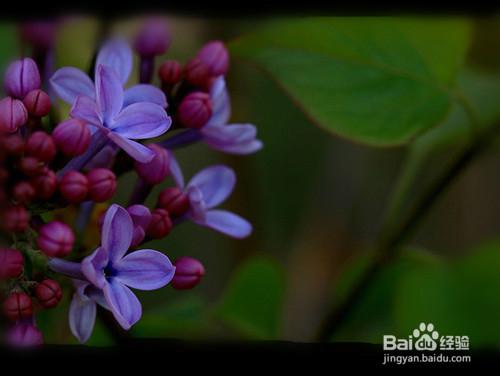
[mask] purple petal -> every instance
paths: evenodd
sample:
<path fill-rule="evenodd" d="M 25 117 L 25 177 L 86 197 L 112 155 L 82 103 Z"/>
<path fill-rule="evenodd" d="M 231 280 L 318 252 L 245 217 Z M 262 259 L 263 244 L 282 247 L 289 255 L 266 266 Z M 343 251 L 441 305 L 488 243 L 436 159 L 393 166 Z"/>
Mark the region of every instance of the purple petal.
<path fill-rule="evenodd" d="M 108 266 L 109 262 L 109 257 L 108 250 L 102 247 L 96 249 L 92 254 L 83 259 L 81 265 L 81 269 L 83 273 L 87 280 L 97 287 L 101 289 L 106 285 L 106 279 L 104 273 L 104 269 Z M 103 233 L 103 239 L 104 237 L 104 231 Z"/>
<path fill-rule="evenodd" d="M 252 227 L 250 223 L 241 217 L 231 212 L 220 210 L 213 210 L 205 213 L 206 217 L 204 222 L 195 222 L 201 225 L 211 228 L 226 235 L 236 238 L 243 238 L 249 236 L 252 231 Z"/>
<path fill-rule="evenodd" d="M 141 304 L 135 295 L 130 289 L 114 278 L 113 277 L 104 289 L 104 295 L 112 313 L 114 314 L 115 318 L 122 327 L 127 330 L 140 319 L 142 312 Z"/>
<path fill-rule="evenodd" d="M 155 154 L 152 150 L 145 146 L 137 142 L 128 139 L 114 132 L 109 132 L 108 136 L 113 142 L 121 148 L 134 159 L 139 162 L 144 163 L 148 163 L 154 158 Z"/>
<path fill-rule="evenodd" d="M 79 95 L 84 95 L 95 99 L 95 88 L 91 79 L 82 71 L 76 68 L 70 67 L 64 67 L 55 72 L 50 79 L 51 86 L 57 95 L 68 104 L 73 104 L 73 103 Z"/>
<path fill-rule="evenodd" d="M 188 193 L 189 203 L 189 216 L 193 221 L 200 222 L 205 222 L 206 203 L 204 201 L 203 195 L 200 189 L 196 186 L 192 186 L 187 189 Z"/>
<path fill-rule="evenodd" d="M 57 258 L 53 258 L 49 260 L 48 265 L 54 272 L 58 273 L 77 279 L 82 280 L 86 279 L 84 275 L 81 270 L 81 264 L 76 262 L 67 261 L 62 259 Z"/>
<path fill-rule="evenodd" d="M 123 104 L 123 89 L 122 84 L 119 79 L 114 70 L 104 65 L 98 65 L 96 73 L 96 101 L 101 114 L 108 127 L 112 124 L 114 117 L 121 111 Z"/>
<path fill-rule="evenodd" d="M 137 205 L 133 205 L 127 208 L 127 211 L 131 217 L 133 222 L 134 226 L 139 226 L 145 229 L 148 227 L 151 220 L 151 213 L 148 207 L 138 204 Z"/>
<path fill-rule="evenodd" d="M 212 166 L 205 169 L 196 174 L 189 182 L 188 187 L 197 187 L 201 192 L 207 208 L 211 208 L 216 206 L 225 200 L 231 193 L 236 182 L 236 176 L 233 170 L 225 166 L 217 165 L 216 166 Z"/>
<path fill-rule="evenodd" d="M 163 108 L 156 104 L 144 102 L 139 102 L 126 107 L 115 117 L 113 126 L 112 127 L 113 131 L 128 139 L 146 139 L 160 136 L 168 130 L 171 124 L 171 119 L 167 114 Z"/>
<path fill-rule="evenodd" d="M 231 113 L 230 97 L 229 97 L 223 77 L 219 77 L 212 86 L 210 94 L 211 99 L 212 103 L 212 116 L 204 127 L 215 125 L 225 125 L 229 120 Z"/>
<path fill-rule="evenodd" d="M 171 151 L 170 156 L 170 163 L 169 167 L 171 175 L 175 183 L 179 188 L 183 189 L 185 184 L 183 175 L 180 166 L 173 153 Z"/>
<path fill-rule="evenodd" d="M 90 337 L 94 327 L 96 315 L 96 303 L 87 297 L 78 293 L 75 293 L 71 302 L 69 312 L 69 323 L 72 334 L 78 339 L 80 343 L 85 343 Z"/>
<path fill-rule="evenodd" d="M 167 102 L 165 94 L 161 90 L 156 87 L 152 85 L 146 84 L 138 84 L 127 89 L 124 93 L 124 101 L 123 106 L 125 107 L 131 104 L 139 102 L 148 102 L 156 104 L 163 108 L 167 108 Z"/>
<path fill-rule="evenodd" d="M 112 263 L 116 262 L 122 258 L 129 248 L 132 240 L 133 230 L 133 225 L 131 217 L 125 209 L 118 205 L 114 204 L 107 210 L 104 219 L 102 229 L 102 235 L 101 246 L 109 253 L 109 258 Z"/>
<path fill-rule="evenodd" d="M 170 261 L 167 256 L 157 251 L 147 249 L 135 251 L 127 255 L 118 263 L 114 266 L 117 273 L 115 278 L 124 284 L 130 287 L 141 290 L 152 290 L 160 288 L 168 284 L 174 276 L 175 268 Z"/>
<path fill-rule="evenodd" d="M 91 124 L 99 127 L 103 125 L 103 120 L 97 105 L 95 101 L 89 97 L 83 95 L 79 95 L 76 99 L 71 109 L 70 114 L 71 117 L 83 120 Z"/>
<path fill-rule="evenodd" d="M 262 149 L 263 143 L 259 140 L 253 140 L 251 141 L 242 143 L 225 145 L 220 145 L 207 142 L 211 147 L 215 149 L 229 154 L 246 155 L 254 153 Z"/>
<path fill-rule="evenodd" d="M 122 85 L 126 83 L 130 74 L 132 67 L 132 53 L 127 42 L 121 39 L 116 38 L 109 41 L 102 46 L 96 60 L 96 77 L 97 75 L 97 67 L 100 65 L 108 66 L 115 71 Z"/>

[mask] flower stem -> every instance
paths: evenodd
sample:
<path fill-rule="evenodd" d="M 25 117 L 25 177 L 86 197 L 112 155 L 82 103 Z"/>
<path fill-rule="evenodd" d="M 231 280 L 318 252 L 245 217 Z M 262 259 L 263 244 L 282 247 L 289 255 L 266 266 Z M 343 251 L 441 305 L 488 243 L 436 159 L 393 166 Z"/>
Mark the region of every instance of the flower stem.
<path fill-rule="evenodd" d="M 167 149 L 173 149 L 185 146 L 201 140 L 202 138 L 200 132 L 192 129 L 188 129 L 190 130 L 185 130 L 180 132 L 173 136 L 159 143 L 159 145 Z"/>
<path fill-rule="evenodd" d="M 96 154 L 103 149 L 103 148 L 109 141 L 107 137 L 98 130 L 93 136 L 89 147 L 85 153 L 80 156 L 74 158 L 69 161 L 62 169 L 58 171 L 57 175 L 58 177 L 62 176 L 67 172 L 71 170 L 76 170 L 78 171 L 85 167 L 86 164 L 91 161 Z"/>

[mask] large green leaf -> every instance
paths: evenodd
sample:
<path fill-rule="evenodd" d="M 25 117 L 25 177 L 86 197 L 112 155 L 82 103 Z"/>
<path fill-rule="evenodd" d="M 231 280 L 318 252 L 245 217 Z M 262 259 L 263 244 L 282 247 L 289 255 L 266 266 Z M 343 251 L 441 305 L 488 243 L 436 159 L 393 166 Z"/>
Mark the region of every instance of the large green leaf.
<path fill-rule="evenodd" d="M 457 19 L 357 18 L 306 18 L 297 20 L 274 21 L 255 32 L 230 43 L 232 54 L 252 61 L 273 77 L 298 106 L 315 122 L 324 128 L 354 140 L 374 145 L 389 145 L 405 143 L 417 134 L 437 124 L 445 117 L 453 97 L 452 90 L 457 72 L 463 61 L 469 38 L 469 28 L 467 22 Z"/>
<path fill-rule="evenodd" d="M 256 257 L 245 264 L 236 272 L 226 291 L 220 304 L 217 308 L 215 314 L 227 324 L 252 338 L 272 339 L 277 337 L 284 293 L 284 277 L 282 268 L 270 259 Z"/>

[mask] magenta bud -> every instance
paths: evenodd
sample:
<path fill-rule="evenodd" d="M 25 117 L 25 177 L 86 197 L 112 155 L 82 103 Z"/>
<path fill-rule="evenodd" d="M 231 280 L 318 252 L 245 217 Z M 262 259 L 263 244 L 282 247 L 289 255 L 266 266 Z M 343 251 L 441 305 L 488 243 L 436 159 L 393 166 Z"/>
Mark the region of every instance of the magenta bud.
<path fill-rule="evenodd" d="M 50 279 L 46 279 L 36 285 L 35 290 L 35 295 L 40 305 L 44 308 L 51 308 L 56 307 L 59 303 L 62 297 L 62 291 L 59 283 Z"/>
<path fill-rule="evenodd" d="M 27 294 L 23 292 L 13 292 L 5 299 L 3 307 L 5 316 L 12 321 L 16 321 L 30 317 L 33 313 L 33 306 L 31 298 Z"/>
<path fill-rule="evenodd" d="M 12 192 L 13 194 L 13 198 L 19 203 L 25 205 L 29 204 L 35 197 L 36 193 L 35 189 L 32 184 L 26 181 L 19 181 L 14 187 Z"/>
<path fill-rule="evenodd" d="M 24 152 L 25 143 L 22 137 L 17 134 L 10 134 L 2 138 L 2 145 L 3 149 L 8 155 L 16 157 L 20 157 Z"/>
<path fill-rule="evenodd" d="M 59 183 L 59 190 L 64 198 L 71 204 L 77 204 L 83 202 L 87 197 L 89 189 L 89 185 L 87 177 L 81 173 L 73 170 L 66 173 L 62 178 Z"/>
<path fill-rule="evenodd" d="M 198 59 L 206 66 L 211 76 L 217 76 L 226 74 L 228 70 L 229 66 L 229 54 L 223 42 L 217 40 L 206 43 L 200 50 L 197 55 Z"/>
<path fill-rule="evenodd" d="M 186 81 L 193 85 L 203 88 L 207 87 L 210 80 L 212 78 L 209 71 L 208 67 L 198 58 L 194 58 L 187 63 L 184 68 L 184 74 Z"/>
<path fill-rule="evenodd" d="M 85 123 L 78 119 L 71 119 L 63 122 L 58 125 L 53 132 L 52 136 L 58 149 L 65 155 L 73 157 L 83 154 L 87 149 L 90 143 L 91 137 L 90 131 Z"/>
<path fill-rule="evenodd" d="M 12 62 L 7 69 L 4 80 L 5 90 L 7 94 L 19 99 L 23 99 L 29 92 L 40 88 L 41 81 L 38 68 L 34 60 L 30 58 L 25 58 Z"/>
<path fill-rule="evenodd" d="M 11 133 L 15 132 L 20 127 L 26 123 L 28 119 L 28 113 L 22 101 L 9 97 L 7 97 L 0 100 L 0 132 Z"/>
<path fill-rule="evenodd" d="M 20 251 L 10 248 L 0 248 L 0 280 L 3 280 L 17 277 L 22 273 L 24 266 L 24 259 Z"/>
<path fill-rule="evenodd" d="M 41 174 L 31 179 L 31 183 L 35 189 L 37 197 L 43 200 L 47 200 L 56 192 L 57 188 L 57 178 L 55 172 L 45 167 L 41 173 Z"/>
<path fill-rule="evenodd" d="M 178 82 L 181 78 L 182 70 L 181 64 L 177 61 L 173 60 L 167 60 L 160 65 L 158 73 L 160 79 L 163 83 L 172 85 Z"/>
<path fill-rule="evenodd" d="M 25 107 L 28 112 L 28 114 L 34 117 L 42 117 L 48 115 L 50 111 L 51 103 L 50 98 L 47 93 L 39 89 L 31 91 L 24 97 L 23 102 Z"/>
<path fill-rule="evenodd" d="M 50 135 L 45 132 L 41 131 L 37 131 L 32 134 L 28 139 L 25 146 L 25 151 L 27 155 L 34 157 L 43 162 L 48 162 L 53 160 L 55 156 L 57 151 L 56 146 L 53 139 Z"/>
<path fill-rule="evenodd" d="M 174 262 L 175 270 L 175 274 L 171 282 L 172 287 L 179 290 L 191 289 L 200 283 L 201 280 L 205 273 L 205 269 L 201 262 L 194 258 L 185 256 L 178 259 Z"/>
<path fill-rule="evenodd" d="M 111 170 L 104 168 L 95 168 L 87 173 L 88 187 L 88 192 L 90 200 L 97 202 L 103 202 L 109 200 L 114 194 L 116 190 L 117 185 L 116 180 L 116 176 Z"/>
<path fill-rule="evenodd" d="M 165 21 L 157 18 L 152 18 L 145 21 L 139 31 L 134 43 L 134 48 L 139 55 L 150 57 L 164 54 L 170 45 L 171 41 L 171 34 Z"/>
<path fill-rule="evenodd" d="M 170 171 L 169 167 L 170 163 L 170 159 L 169 152 L 164 148 L 156 144 L 151 144 L 147 147 L 154 152 L 155 156 L 150 162 L 146 163 L 141 163 L 136 161 L 134 166 L 137 173 L 145 182 L 151 185 L 158 184 L 160 183 L 169 175 Z"/>
<path fill-rule="evenodd" d="M 31 177 L 36 176 L 42 173 L 44 168 L 43 162 L 40 161 L 36 158 L 32 156 L 27 156 L 29 157 L 23 157 L 20 161 L 19 169 L 27 176 Z"/>
<path fill-rule="evenodd" d="M 145 237 L 145 232 L 149 225 L 151 221 L 152 216 L 150 211 L 147 207 L 143 205 L 137 204 L 138 205 L 133 205 L 127 208 L 127 211 L 130 215 L 132 219 L 134 226 L 134 232 L 132 242 L 133 247 L 137 246 L 142 243 Z"/>
<path fill-rule="evenodd" d="M 53 221 L 41 226 L 39 230 L 39 235 L 37 239 L 37 245 L 43 253 L 50 257 L 66 257 L 71 251 L 75 241 L 75 236 L 71 228 L 63 222 L 57 221 Z"/>
<path fill-rule="evenodd" d="M 151 221 L 145 233 L 150 237 L 154 239 L 160 239 L 168 235 L 172 229 L 173 225 L 168 212 L 163 209 L 156 209 L 152 211 Z"/>
<path fill-rule="evenodd" d="M 35 326 L 32 319 L 26 319 L 18 322 L 12 327 L 7 331 L 6 336 L 8 344 L 14 347 L 29 347 L 38 346 L 43 344 L 43 335 L 41 331 Z"/>
<path fill-rule="evenodd" d="M 179 121 L 186 127 L 196 129 L 202 128 L 209 120 L 212 114 L 212 105 L 209 94 L 202 92 L 194 92 L 187 95 L 180 103 L 177 115 Z"/>
<path fill-rule="evenodd" d="M 10 206 L 4 210 L 3 215 L 2 227 L 7 231 L 12 232 L 22 232 L 26 230 L 29 224 L 30 216 L 28 212 L 24 207 L 20 206 Z"/>
<path fill-rule="evenodd" d="M 161 191 L 158 197 L 157 207 L 167 210 L 171 217 L 179 217 L 185 214 L 189 210 L 190 204 L 188 196 L 181 190 L 176 187 L 170 187 Z"/>

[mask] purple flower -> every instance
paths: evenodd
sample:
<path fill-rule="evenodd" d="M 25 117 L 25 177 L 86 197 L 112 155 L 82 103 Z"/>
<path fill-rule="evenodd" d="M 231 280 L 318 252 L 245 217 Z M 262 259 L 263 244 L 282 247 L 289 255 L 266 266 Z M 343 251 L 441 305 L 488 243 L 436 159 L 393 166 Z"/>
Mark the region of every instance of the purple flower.
<path fill-rule="evenodd" d="M 64 100 L 72 105 L 71 116 L 85 121 L 99 130 L 110 140 L 121 148 L 136 160 L 144 163 L 150 161 L 154 157 L 154 153 L 148 148 L 131 139 L 144 139 L 156 137 L 166 132 L 171 124 L 171 120 L 164 109 L 167 105 L 164 93 L 155 86 L 142 84 L 134 86 L 124 91 L 122 86 L 127 80 L 132 67 L 132 56 L 129 46 L 118 38 L 107 43 L 100 51 L 96 60 L 95 83 L 83 72 L 75 68 L 67 67 L 59 69 L 51 79 L 52 86 L 57 94 Z"/>
<path fill-rule="evenodd" d="M 225 166 L 220 165 L 216 165 L 206 168 L 195 175 L 185 187 L 184 183 L 184 179 L 178 163 L 172 155 L 171 166 L 170 164 L 171 173 L 178 187 L 183 189 L 188 196 L 190 204 L 186 217 L 195 223 L 212 229 L 235 238 L 243 238 L 249 236 L 252 231 L 252 226 L 247 220 L 231 212 L 223 210 L 213 210 L 213 208 L 220 204 L 230 195 L 234 188 L 236 181 L 236 176 L 233 170 Z"/>
<path fill-rule="evenodd" d="M 117 205 L 112 205 L 105 214 L 102 230 L 102 239 L 101 246 L 83 260 L 81 264 L 58 259 L 53 259 L 48 263 L 53 270 L 79 280 L 77 291 L 74 296 L 70 311 L 70 324 L 74 335 L 83 343 L 90 335 L 94 324 L 96 303 L 111 311 L 118 322 L 124 329 L 128 329 L 139 320 L 142 314 L 142 308 L 140 302 L 130 288 L 142 290 L 152 290 L 160 288 L 168 284 L 174 276 L 175 268 L 165 255 L 157 251 L 147 249 L 134 251 L 126 254 L 131 245 L 134 231 L 133 221 L 125 209 Z"/>
<path fill-rule="evenodd" d="M 18 347 L 29 347 L 41 345 L 43 344 L 43 334 L 36 326 L 33 318 L 31 316 L 30 318 L 19 321 L 12 327 L 7 331 L 7 341 L 11 346 Z"/>
<path fill-rule="evenodd" d="M 30 58 L 24 58 L 11 63 L 7 69 L 5 76 L 5 90 L 7 94 L 16 98 L 22 99 L 31 91 L 40 88 L 41 80 L 39 71 L 35 61 Z"/>

